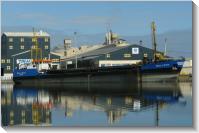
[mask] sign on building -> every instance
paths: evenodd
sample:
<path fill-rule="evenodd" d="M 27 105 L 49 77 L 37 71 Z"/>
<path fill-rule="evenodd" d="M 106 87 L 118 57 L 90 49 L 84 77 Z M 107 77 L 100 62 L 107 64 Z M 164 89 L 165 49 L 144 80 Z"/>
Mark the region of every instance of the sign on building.
<path fill-rule="evenodd" d="M 69 39 L 64 39 L 64 44 L 71 44 L 73 42 Z"/>
<path fill-rule="evenodd" d="M 139 48 L 132 48 L 132 54 L 139 54 Z"/>
<path fill-rule="evenodd" d="M 31 64 L 32 63 L 32 59 L 17 59 L 17 64 Z"/>
<path fill-rule="evenodd" d="M 69 65 L 72 64 L 72 61 L 67 61 L 68 66 Z"/>

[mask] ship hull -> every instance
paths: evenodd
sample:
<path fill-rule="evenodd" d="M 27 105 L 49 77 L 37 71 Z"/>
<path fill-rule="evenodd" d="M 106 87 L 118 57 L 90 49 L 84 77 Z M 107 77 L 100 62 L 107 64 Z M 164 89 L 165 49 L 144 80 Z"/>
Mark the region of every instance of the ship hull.
<path fill-rule="evenodd" d="M 96 69 L 88 70 L 90 69 L 78 70 L 61 70 L 49 71 L 45 74 L 36 75 L 36 76 L 30 75 L 32 76 L 26 76 L 14 77 L 13 79 L 16 84 L 21 84 L 42 85 L 46 85 L 53 84 L 51 85 L 58 84 L 68 84 L 72 83 L 72 84 L 76 83 L 80 84 L 89 83 L 116 83 L 120 82 L 127 83 L 134 81 L 135 83 L 139 81 L 138 76 L 139 72 L 139 68 L 129 67 L 120 68 L 118 67 L 119 68 L 114 68 L 110 69 L 106 68 L 100 69 Z"/>
<path fill-rule="evenodd" d="M 93 83 L 102 84 L 109 83 L 113 83 L 118 84 L 116 83 L 133 84 L 138 84 L 141 82 L 153 82 L 172 81 L 176 82 L 178 78 L 178 76 L 182 68 L 182 64 L 178 65 L 180 61 L 171 61 L 167 62 L 164 62 L 148 64 L 140 66 L 126 66 L 112 67 L 102 68 L 84 69 L 62 70 L 50 70 L 43 73 L 37 74 L 35 70 L 32 70 L 33 71 L 29 70 L 20 70 L 15 72 L 14 75 L 16 75 L 13 79 L 16 84 L 37 85 L 43 86 L 48 85 L 70 84 L 71 83 L 80 84 L 85 85 L 83 84 Z"/>
<path fill-rule="evenodd" d="M 142 71 L 141 74 L 141 81 L 144 82 L 176 82 L 178 80 L 179 74 L 181 70 L 181 68 L 177 69 L 178 70 L 173 70 L 169 68 L 169 69 L 152 70 L 148 71 L 150 70 Z"/>

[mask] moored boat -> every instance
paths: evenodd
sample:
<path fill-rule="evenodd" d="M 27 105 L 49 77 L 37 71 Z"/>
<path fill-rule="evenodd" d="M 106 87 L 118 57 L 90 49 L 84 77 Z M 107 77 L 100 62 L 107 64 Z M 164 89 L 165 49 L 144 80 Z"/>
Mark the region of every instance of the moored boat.
<path fill-rule="evenodd" d="M 108 67 L 80 69 L 58 70 L 53 70 L 39 71 L 35 68 L 29 69 L 15 69 L 13 72 L 13 79 L 16 84 L 31 84 L 29 85 L 35 84 L 44 85 L 55 84 L 76 83 L 115 83 L 119 82 L 126 83 L 152 82 L 153 81 L 157 82 L 162 81 L 177 81 L 178 76 L 182 68 L 184 60 L 170 60 L 168 61 L 162 61 L 154 63 L 150 63 L 141 65 L 134 65 L 122 66 Z"/>

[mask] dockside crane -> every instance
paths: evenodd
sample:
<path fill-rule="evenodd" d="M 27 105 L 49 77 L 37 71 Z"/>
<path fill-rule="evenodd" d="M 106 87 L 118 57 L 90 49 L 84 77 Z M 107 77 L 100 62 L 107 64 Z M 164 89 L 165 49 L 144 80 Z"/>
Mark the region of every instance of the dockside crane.
<path fill-rule="evenodd" d="M 38 38 L 37 34 L 34 29 L 33 27 L 33 38 L 32 39 L 33 43 L 33 47 L 31 47 L 31 59 L 34 61 L 32 62 L 36 64 L 39 63 L 42 59 L 42 50 L 43 49 L 39 48 Z"/>

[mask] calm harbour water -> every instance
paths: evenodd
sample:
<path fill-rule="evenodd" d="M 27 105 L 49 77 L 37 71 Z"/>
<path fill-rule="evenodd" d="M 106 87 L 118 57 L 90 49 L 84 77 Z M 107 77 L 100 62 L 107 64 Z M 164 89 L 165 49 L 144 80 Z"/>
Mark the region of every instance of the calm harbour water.
<path fill-rule="evenodd" d="M 1 89 L 1 100 L 2 126 L 153 126 L 192 126 L 192 83 L 145 83 L 138 87 L 130 88 L 126 87 L 129 85 L 122 85 L 118 83 L 117 85 L 113 84 L 90 85 L 87 91 L 78 91 L 72 92 L 64 88 L 54 87 L 43 87 L 27 86 L 29 87 L 14 86 L 11 84 L 2 84 Z M 106 91 L 117 87 L 123 88 L 128 88 L 124 91 Z M 82 85 L 76 85 L 76 89 L 82 87 Z M 97 90 L 103 89 L 103 91 L 94 91 L 93 87 Z"/>

